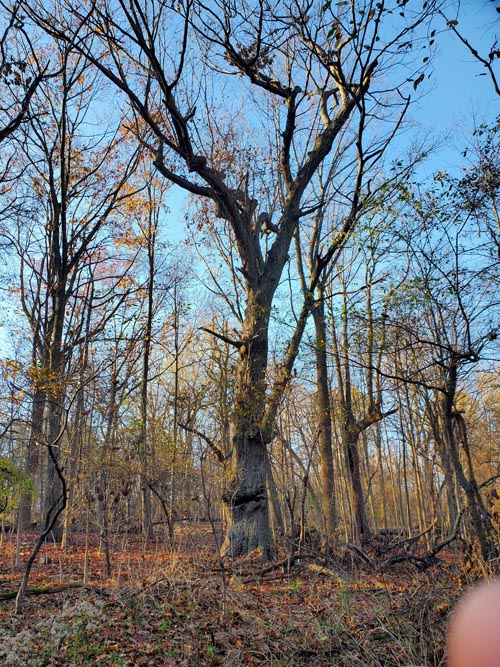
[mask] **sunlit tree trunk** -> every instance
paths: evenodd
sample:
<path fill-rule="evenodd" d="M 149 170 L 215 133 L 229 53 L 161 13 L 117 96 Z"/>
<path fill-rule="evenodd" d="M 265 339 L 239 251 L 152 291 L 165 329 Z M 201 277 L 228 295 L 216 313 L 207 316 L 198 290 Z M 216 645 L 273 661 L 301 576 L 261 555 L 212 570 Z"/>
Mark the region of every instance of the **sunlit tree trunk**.
<path fill-rule="evenodd" d="M 443 433 L 446 446 L 457 480 L 467 499 L 468 509 L 472 526 L 479 545 L 482 557 L 487 562 L 494 552 L 491 542 L 491 522 L 480 497 L 474 477 L 467 478 L 459 455 L 455 424 L 456 420 L 454 404 L 457 384 L 458 370 L 458 358 L 453 354 L 446 369 L 446 387 L 441 400 L 443 419 Z M 463 445 L 467 442 L 463 422 L 459 421 Z M 471 465 L 470 456 L 467 461 Z"/>
<path fill-rule="evenodd" d="M 41 449 L 44 438 L 44 416 L 46 401 L 46 392 L 35 385 L 33 392 L 30 421 L 30 431 L 28 440 L 25 467 L 27 473 L 32 479 L 36 479 L 36 475 L 39 471 Z M 32 493 L 23 493 L 20 500 L 19 517 L 19 530 L 23 531 L 29 529 L 32 523 L 32 506 L 34 498 Z"/>
<path fill-rule="evenodd" d="M 246 313 L 242 334 L 237 372 L 237 385 L 232 424 L 233 430 L 231 464 L 232 477 L 223 495 L 223 501 L 228 509 L 226 514 L 228 522 L 223 550 L 227 555 L 234 556 L 245 554 L 256 549 L 261 549 L 263 559 L 269 558 L 273 552 L 267 491 L 267 472 L 269 468 L 268 451 L 267 447 L 273 434 L 261 431 L 260 426 L 264 415 L 266 396 L 266 376 L 268 349 L 268 331 L 272 292 L 259 287 L 249 290 Z"/>
<path fill-rule="evenodd" d="M 312 309 L 312 313 L 315 329 L 315 348 L 316 382 L 317 391 L 316 396 L 316 405 L 320 460 L 321 498 L 325 547 L 330 547 L 335 533 L 336 523 L 335 488 L 332 439 L 332 415 L 327 360 L 327 331 L 326 327 L 323 290 L 318 289 L 318 298 Z"/>
<path fill-rule="evenodd" d="M 426 390 L 424 395 L 426 414 L 428 418 L 436 447 L 438 452 L 442 467 L 446 494 L 446 500 L 448 513 L 447 522 L 450 529 L 454 526 L 459 509 L 457 503 L 455 477 L 448 450 L 443 439 L 443 431 L 439 417 L 439 411 L 431 401 Z M 439 406 L 439 401 L 436 405 Z"/>

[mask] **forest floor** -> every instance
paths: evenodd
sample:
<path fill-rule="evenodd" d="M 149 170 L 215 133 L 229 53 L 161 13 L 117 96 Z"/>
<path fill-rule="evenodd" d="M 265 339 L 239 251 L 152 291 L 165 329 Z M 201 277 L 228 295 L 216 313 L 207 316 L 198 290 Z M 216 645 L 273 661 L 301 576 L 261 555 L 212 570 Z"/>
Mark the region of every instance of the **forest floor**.
<path fill-rule="evenodd" d="M 352 551 L 344 551 L 342 558 L 326 560 L 309 550 L 293 567 L 266 568 L 249 558 L 225 562 L 226 571 L 220 569 L 213 532 L 207 524 L 179 526 L 172 546 L 165 540 L 144 545 L 137 537 L 123 536 L 114 538 L 111 547 L 112 576 L 107 576 L 105 560 L 95 537 L 89 550 L 87 584 L 83 586 L 85 550 L 83 534 L 75 537 L 83 543 L 62 551 L 52 544 L 45 544 L 30 577 L 30 590 L 20 614 L 14 614 L 14 599 L 0 600 L 0 665 L 20 667 L 65 666 L 176 666 L 185 667 L 265 665 L 295 667 L 300 665 L 349 667 L 438 666 L 445 664 L 445 637 L 447 621 L 457 599 L 472 582 L 470 576 L 463 573 L 456 556 L 449 552 L 437 565 L 422 572 L 406 561 L 381 568 L 380 546 L 371 555 L 371 562 Z M 37 536 L 26 534 L 20 545 L 21 564 L 16 567 L 16 535 L 5 535 L 0 548 L 0 597 L 17 590 L 22 574 L 22 564 L 28 557 Z"/>

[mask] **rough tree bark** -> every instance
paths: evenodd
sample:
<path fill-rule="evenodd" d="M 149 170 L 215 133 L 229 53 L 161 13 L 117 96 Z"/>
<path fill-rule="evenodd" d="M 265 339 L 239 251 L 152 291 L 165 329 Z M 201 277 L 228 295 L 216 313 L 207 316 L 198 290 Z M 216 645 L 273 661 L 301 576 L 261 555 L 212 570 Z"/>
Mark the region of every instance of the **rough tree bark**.
<path fill-rule="evenodd" d="M 25 466 L 26 473 L 35 479 L 37 474 L 40 462 L 40 447 L 43 440 L 43 428 L 46 399 L 46 392 L 35 386 L 33 393 L 30 421 L 30 432 L 27 447 Z M 32 509 L 33 494 L 29 492 L 23 494 L 20 499 L 19 514 L 19 530 L 24 531 L 30 528 L 33 520 Z"/>
<path fill-rule="evenodd" d="M 272 438 L 272 432 L 261 429 L 266 401 L 266 375 L 268 352 L 268 329 L 273 290 L 263 289 L 256 280 L 256 285 L 251 287 L 248 294 L 246 313 L 239 350 L 239 360 L 237 372 L 237 387 L 232 422 L 233 437 L 232 468 L 232 478 L 223 496 L 229 522 L 222 552 L 232 556 L 242 555 L 258 548 L 262 549 L 263 559 L 272 556 L 272 539 L 267 492 L 268 446 Z"/>

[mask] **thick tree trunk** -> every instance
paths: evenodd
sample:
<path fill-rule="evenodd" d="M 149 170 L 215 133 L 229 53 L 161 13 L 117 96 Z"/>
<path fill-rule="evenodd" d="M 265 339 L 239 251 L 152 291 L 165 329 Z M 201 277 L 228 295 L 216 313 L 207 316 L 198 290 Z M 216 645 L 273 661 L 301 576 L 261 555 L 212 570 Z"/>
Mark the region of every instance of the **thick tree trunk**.
<path fill-rule="evenodd" d="M 269 518 L 269 508 L 267 495 L 266 474 L 268 453 L 267 448 L 261 437 L 260 433 L 257 429 L 255 432 L 242 432 L 234 436 L 233 443 L 236 461 L 236 467 L 232 481 L 223 496 L 223 501 L 228 509 L 227 515 L 228 521 L 225 540 L 222 551 L 225 555 L 232 556 L 244 555 L 259 548 L 263 560 L 269 559 L 273 554 L 272 535 Z"/>
<path fill-rule="evenodd" d="M 270 519 L 267 489 L 267 480 L 270 464 L 267 446 L 273 435 L 262 428 L 266 401 L 266 376 L 268 349 L 268 335 L 269 317 L 273 291 L 249 290 L 242 340 L 239 346 L 239 359 L 236 396 L 232 422 L 233 434 L 232 438 L 231 479 L 223 495 L 227 523 L 225 540 L 221 552 L 229 556 L 240 556 L 257 549 L 261 549 L 261 558 L 265 560 L 272 557 L 274 548 Z"/>
<path fill-rule="evenodd" d="M 26 457 L 25 470 L 31 477 L 35 477 L 40 461 L 39 449 L 43 431 L 43 423 L 46 400 L 46 396 L 45 391 L 35 387 L 32 406 L 30 432 Z M 27 492 L 22 495 L 20 500 L 19 515 L 19 530 L 23 531 L 29 529 L 32 523 L 32 502 L 33 498 L 31 492 Z"/>

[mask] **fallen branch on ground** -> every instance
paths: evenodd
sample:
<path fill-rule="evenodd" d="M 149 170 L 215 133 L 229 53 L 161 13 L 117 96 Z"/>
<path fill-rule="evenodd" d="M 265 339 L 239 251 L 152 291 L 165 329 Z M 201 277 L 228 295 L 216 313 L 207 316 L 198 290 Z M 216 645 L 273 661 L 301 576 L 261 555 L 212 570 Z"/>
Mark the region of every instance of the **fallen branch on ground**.
<path fill-rule="evenodd" d="M 85 588 L 89 590 L 93 589 L 86 584 L 75 582 L 51 587 L 40 587 L 28 588 L 25 592 L 26 595 L 39 595 L 56 593 L 75 588 Z M 8 591 L 6 592 L 0 592 L 0 600 L 5 600 L 14 599 L 17 595 L 17 591 Z"/>

